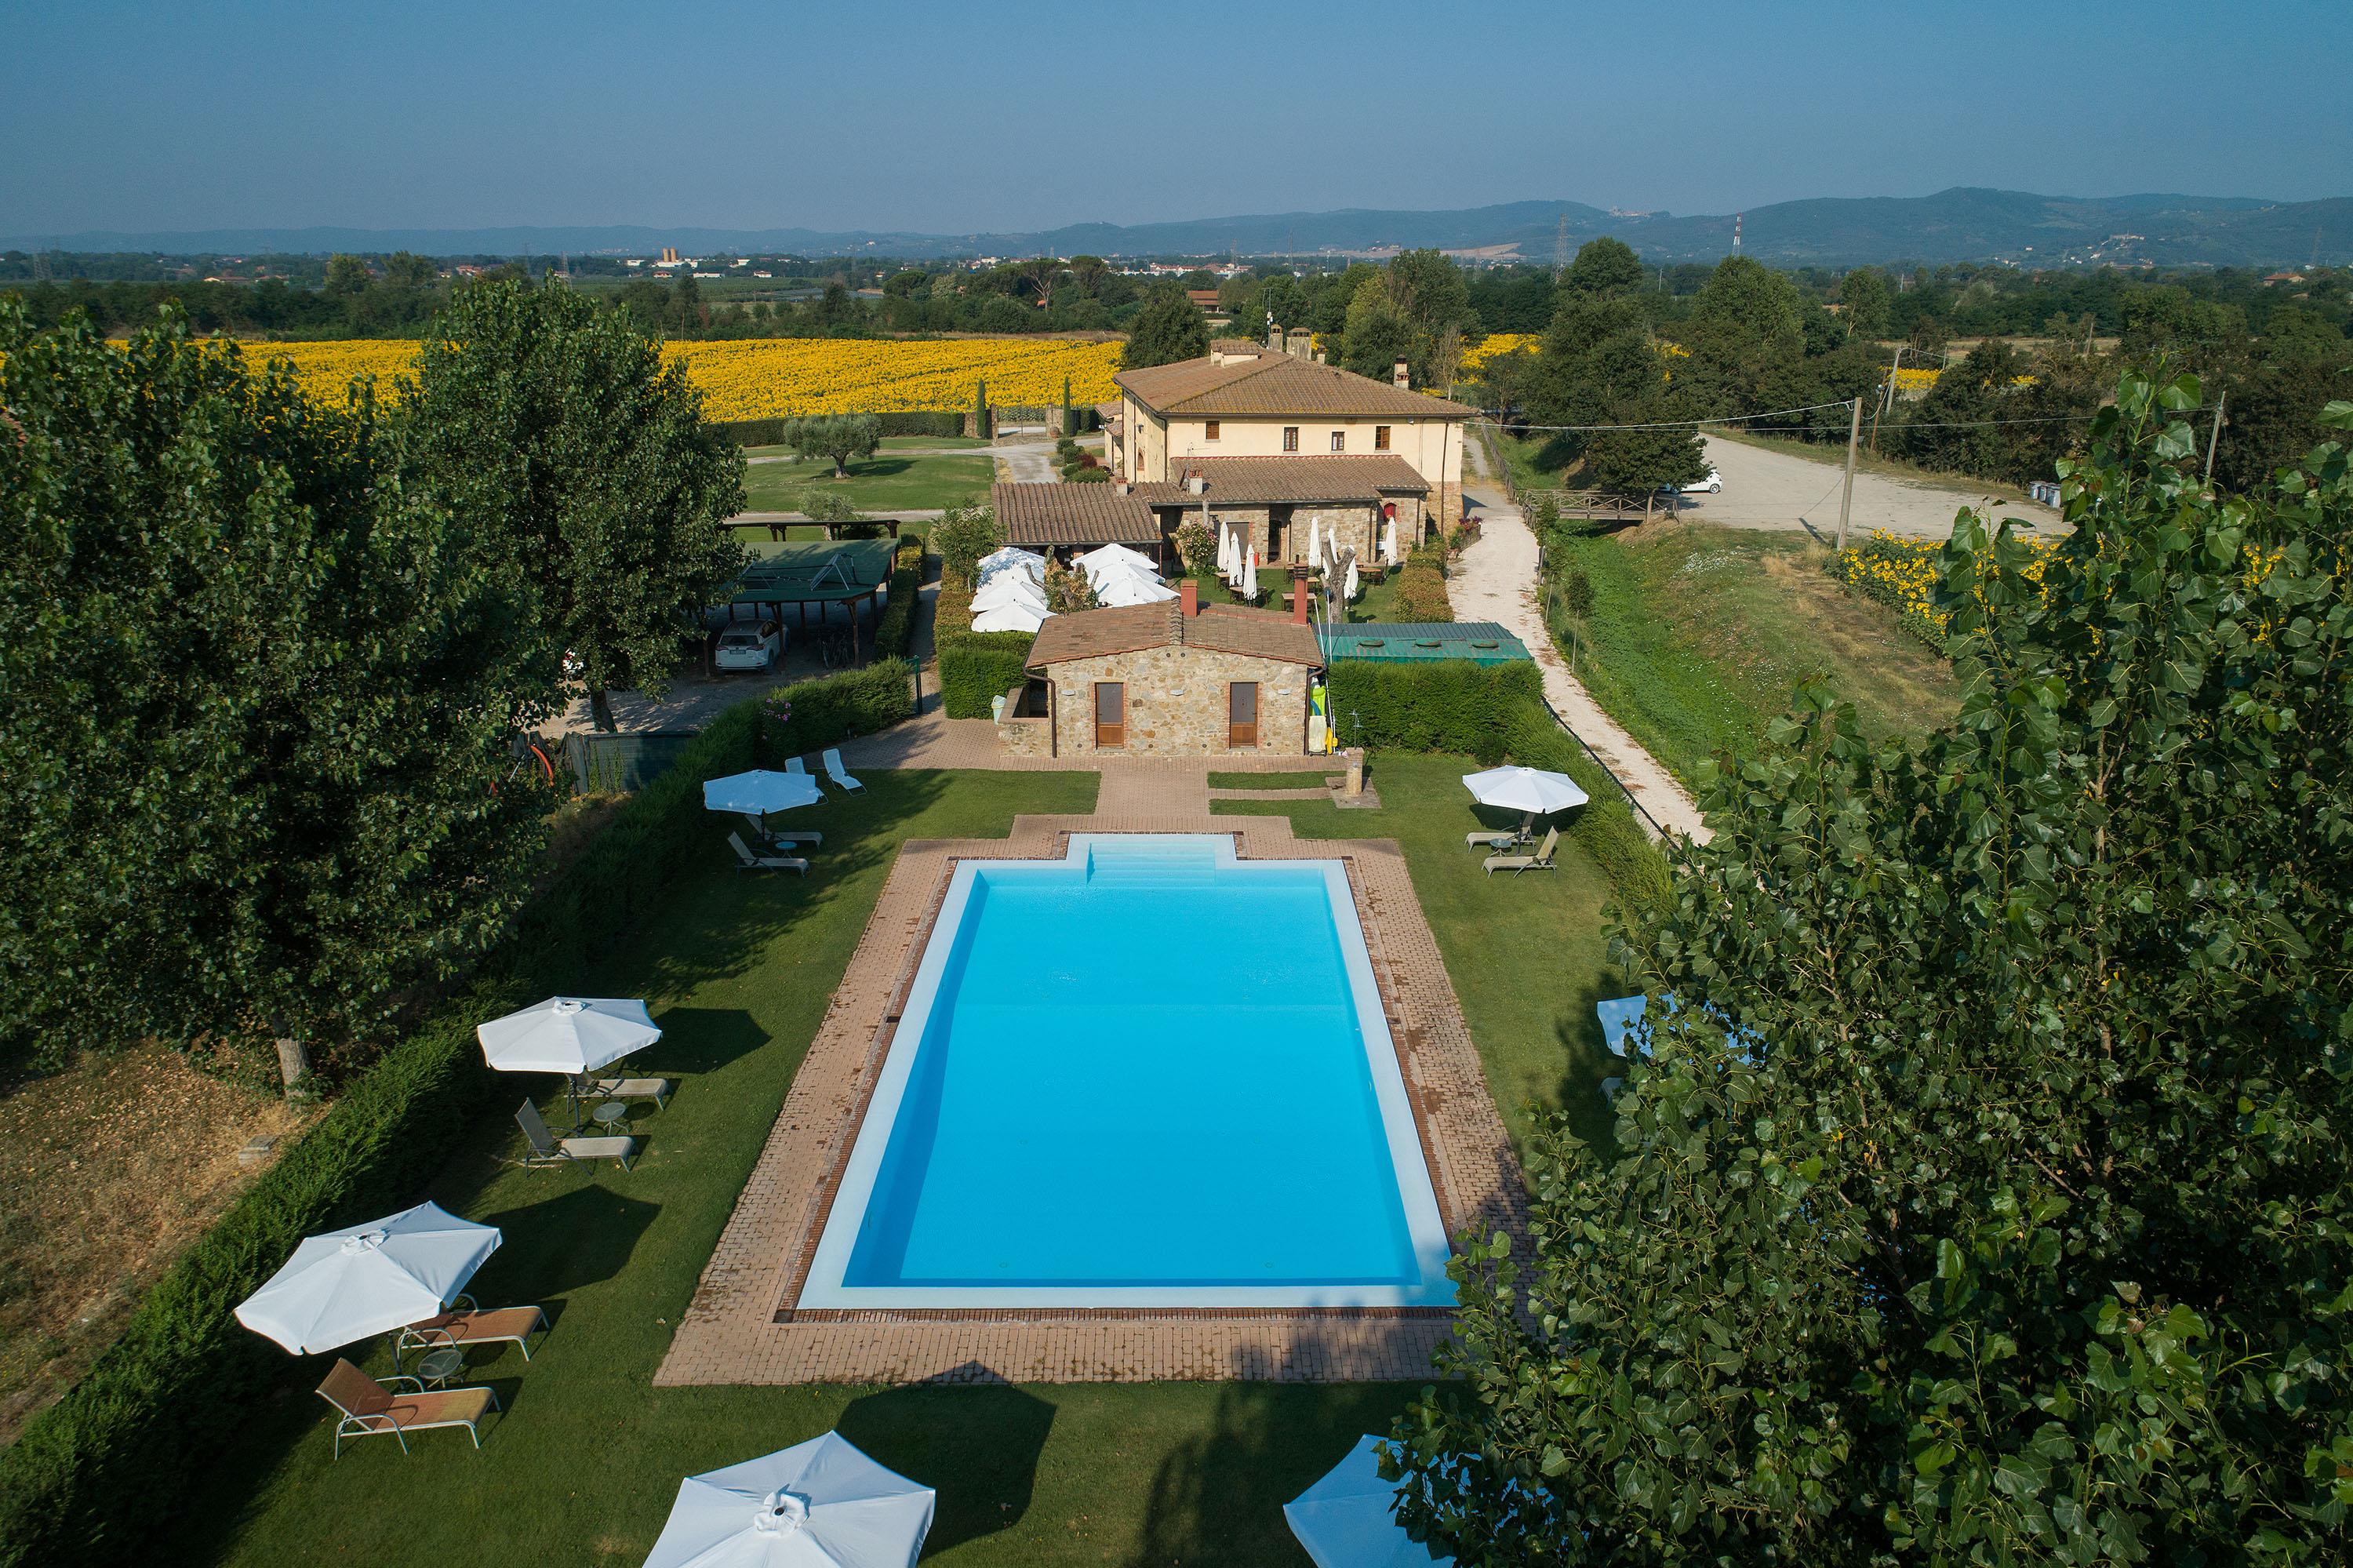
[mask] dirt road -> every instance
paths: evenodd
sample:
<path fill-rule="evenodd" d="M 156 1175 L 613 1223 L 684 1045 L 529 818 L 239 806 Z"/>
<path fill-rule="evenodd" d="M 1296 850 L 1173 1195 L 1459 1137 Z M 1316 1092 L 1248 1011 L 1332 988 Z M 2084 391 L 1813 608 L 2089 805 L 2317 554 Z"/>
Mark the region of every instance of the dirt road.
<path fill-rule="evenodd" d="M 1841 455 L 1827 450 L 1821 461 L 1725 439 L 1703 438 L 1708 457 L 1724 480 L 1721 494 L 1686 496 L 1686 517 L 1729 527 L 1806 531 L 1826 544 L 1835 535 L 1843 467 Z M 1850 524 L 1851 540 L 1880 528 L 1904 536 L 1944 538 L 1949 535 L 1957 509 L 1989 497 L 2003 502 L 1997 514 L 2031 524 L 2036 533 L 2057 536 L 2066 532 L 2055 510 L 2028 502 L 2016 487 L 1894 477 L 1858 470 Z"/>

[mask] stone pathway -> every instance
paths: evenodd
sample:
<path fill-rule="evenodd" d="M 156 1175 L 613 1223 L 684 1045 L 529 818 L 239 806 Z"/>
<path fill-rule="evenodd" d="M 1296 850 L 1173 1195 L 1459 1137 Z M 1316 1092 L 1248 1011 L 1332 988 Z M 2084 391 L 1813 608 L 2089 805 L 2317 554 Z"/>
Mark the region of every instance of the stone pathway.
<path fill-rule="evenodd" d="M 1529 649 L 1541 668 L 1546 697 L 1568 726 L 1602 758 L 1651 815 L 1665 828 L 1704 843 L 1710 836 L 1697 806 L 1678 779 L 1618 724 L 1572 675 L 1548 633 L 1537 597 L 1537 543 L 1518 509 L 1508 502 L 1500 486 L 1475 477 L 1465 488 L 1481 521 L 1480 539 L 1464 550 L 1447 585 L 1458 620 L 1495 620 L 1512 630 Z"/>

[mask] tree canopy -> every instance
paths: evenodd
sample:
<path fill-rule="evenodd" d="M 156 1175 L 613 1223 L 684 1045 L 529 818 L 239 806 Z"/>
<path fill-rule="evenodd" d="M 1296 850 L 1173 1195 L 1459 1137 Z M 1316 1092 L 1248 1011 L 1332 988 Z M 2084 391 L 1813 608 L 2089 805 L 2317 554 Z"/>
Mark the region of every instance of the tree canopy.
<path fill-rule="evenodd" d="M 1208 353 L 1208 337 L 1206 319 L 1180 287 L 1172 284 L 1157 287 L 1149 294 L 1137 316 L 1122 357 L 1124 367 L 1136 368 L 1201 357 Z"/>
<path fill-rule="evenodd" d="M 880 447 L 881 425 L 879 418 L 869 413 L 807 417 L 786 420 L 782 431 L 784 443 L 803 459 L 827 458 L 832 461 L 837 481 L 849 478 L 846 463 L 850 458 L 871 457 Z"/>
<path fill-rule="evenodd" d="M 2320 1563 L 2343 1561 L 2353 1483 L 2353 1405 L 2346 1384 L 2353 1257 L 2343 1145 L 2353 1081 L 2353 469 L 2337 441 L 2245 496 L 2200 484 L 2197 381 L 2130 374 L 2093 429 L 2087 459 L 2062 463 L 2072 536 L 2046 561 L 2009 529 L 1964 512 L 1941 558 L 1937 599 L 1973 679 L 1957 719 L 1928 737 L 1870 740 L 1831 693 L 1807 691 L 1759 755 L 1705 790 L 1713 842 L 1680 849 L 1671 898 L 1627 916 L 1613 942 L 1654 1022 L 1648 1060 L 1630 1063 L 1609 1152 L 1579 1143 L 1560 1121 L 1530 1145 L 1535 1213 L 1525 1247 L 1491 1237 L 1460 1264 L 1459 1393 L 1428 1399 L 1398 1430 L 1408 1523 L 1467 1563 Z M 2325 423 L 2353 430 L 2353 404 L 2334 403 Z"/>

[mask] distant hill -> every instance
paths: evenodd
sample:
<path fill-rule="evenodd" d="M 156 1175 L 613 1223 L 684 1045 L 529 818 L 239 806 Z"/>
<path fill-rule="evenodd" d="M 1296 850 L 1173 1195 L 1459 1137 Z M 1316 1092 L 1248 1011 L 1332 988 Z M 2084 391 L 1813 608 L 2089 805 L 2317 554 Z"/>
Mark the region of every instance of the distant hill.
<path fill-rule="evenodd" d="M 1565 222 L 1569 243 L 1614 233 L 1651 261 L 1713 261 L 1732 250 L 1733 215 L 1680 217 L 1662 212 L 1622 216 L 1568 201 L 1528 201 L 1453 211 L 1348 210 L 1274 214 L 1134 225 L 1083 224 L 1039 232 L 946 235 L 870 231 L 826 232 L 797 228 L 749 230 L 623 226 L 471 229 L 229 229 L 187 232 L 94 232 L 13 238 L 0 247 L 95 252 L 153 251 L 180 254 L 380 252 L 403 249 L 435 255 L 654 254 L 666 244 L 691 253 L 872 255 L 921 259 L 1038 254 L 1177 257 L 1356 255 L 1430 246 L 1547 263 Z M 2353 196 L 2284 204 L 2253 198 L 2147 194 L 2090 199 L 1959 186 L 1923 197 L 1820 198 L 1766 205 L 1740 214 L 1741 251 L 1774 264 L 1841 266 L 1896 261 L 2004 261 L 2023 265 L 2119 264 L 2271 266 L 2353 262 Z"/>

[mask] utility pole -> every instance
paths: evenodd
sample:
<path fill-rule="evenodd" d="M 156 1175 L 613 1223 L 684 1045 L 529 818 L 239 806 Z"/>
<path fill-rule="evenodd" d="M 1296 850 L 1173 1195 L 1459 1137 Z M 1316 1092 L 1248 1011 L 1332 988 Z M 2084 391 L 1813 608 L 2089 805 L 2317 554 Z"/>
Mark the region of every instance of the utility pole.
<path fill-rule="evenodd" d="M 1836 550 L 1842 554 L 1847 546 L 1849 522 L 1861 428 L 1861 398 L 1859 395 L 1851 400 L 1851 421 L 1850 439 L 1846 456 L 1841 502 L 1836 537 Z"/>
<path fill-rule="evenodd" d="M 1900 371 L 1902 355 L 1906 344 L 1898 344 L 1895 349 L 1894 363 L 1880 397 L 1874 400 L 1874 409 L 1870 440 L 1870 450 L 1876 456 L 1876 434 L 1882 413 L 1893 397 L 1896 373 Z"/>
<path fill-rule="evenodd" d="M 2227 400 L 2227 390 L 2218 395 L 2204 469 L 2203 485 L 2211 491 L 2211 474 L 2219 440 L 2219 434 L 2224 421 L 2224 409 Z"/>

